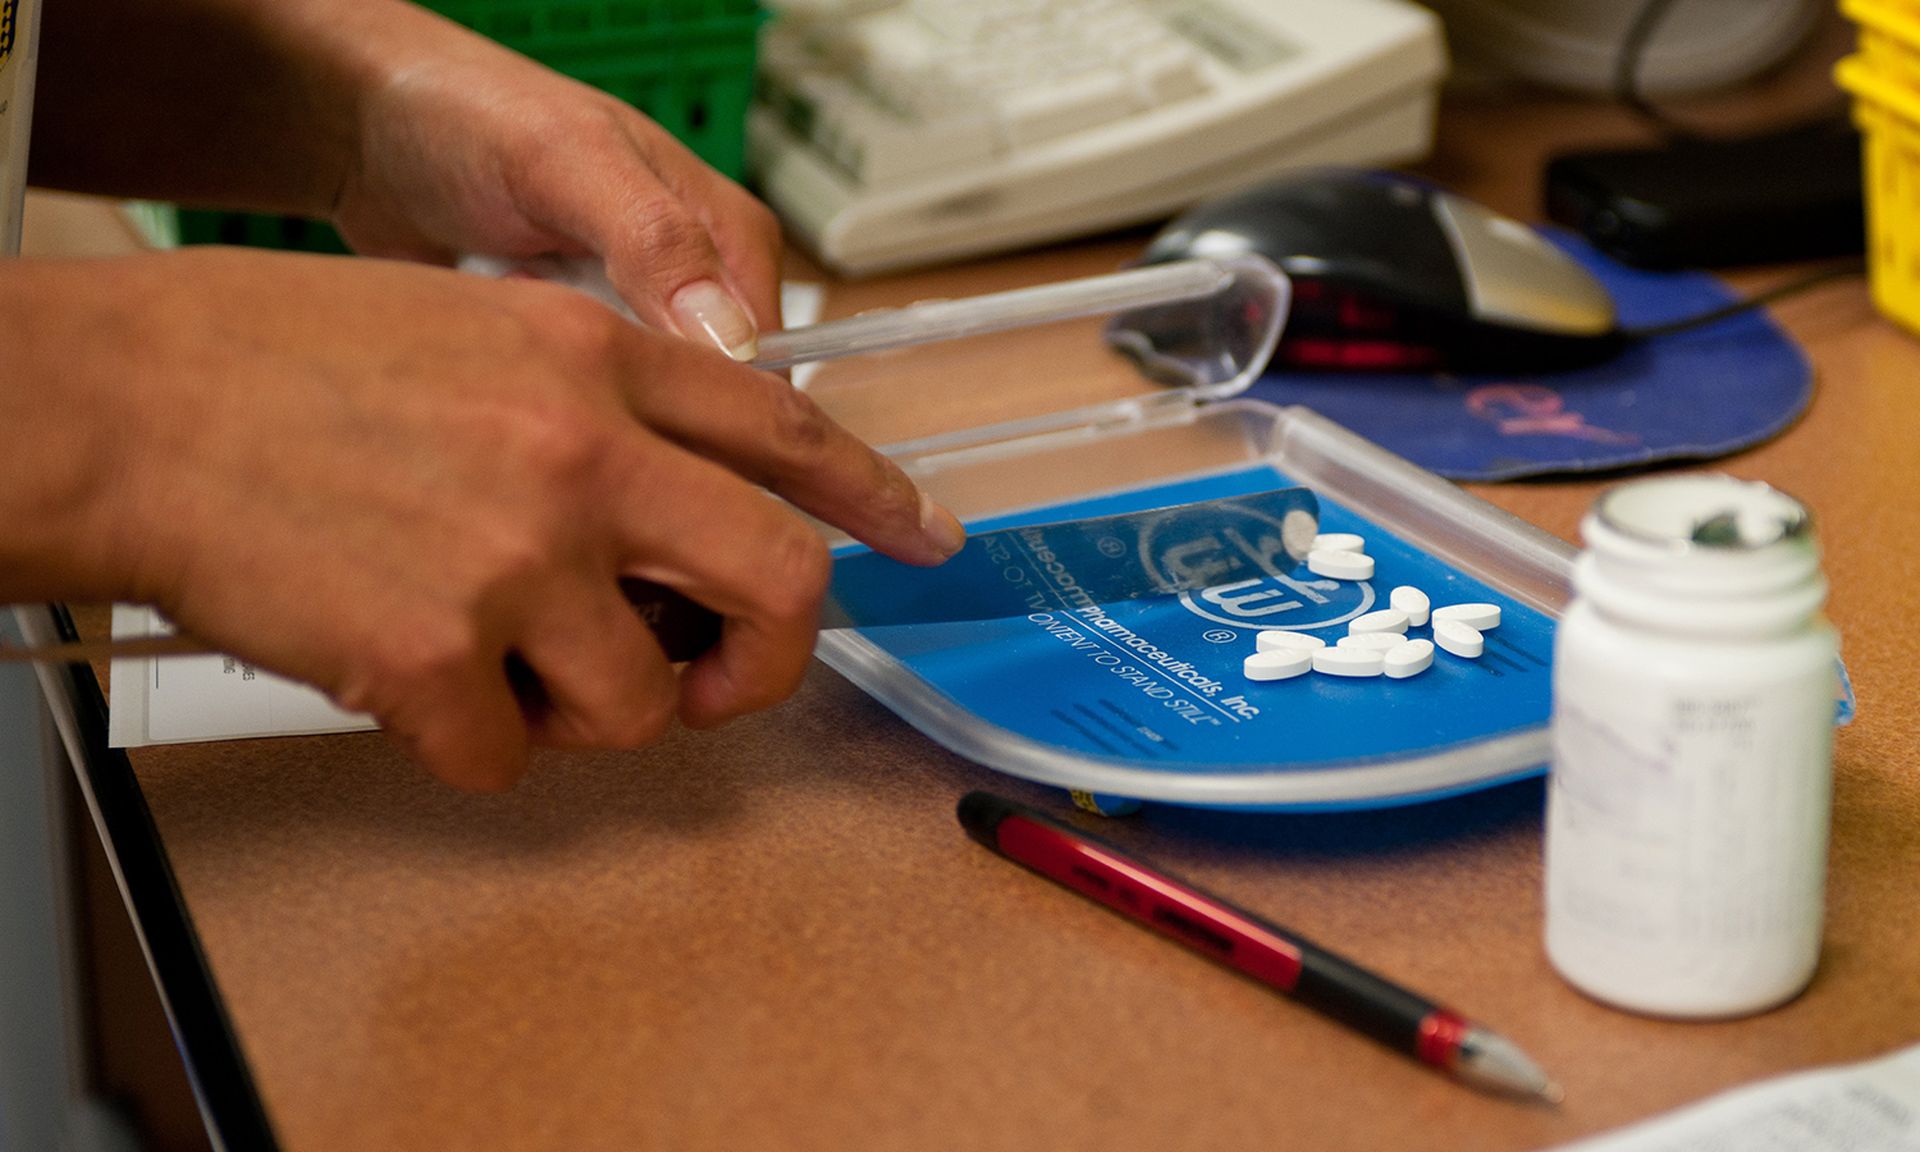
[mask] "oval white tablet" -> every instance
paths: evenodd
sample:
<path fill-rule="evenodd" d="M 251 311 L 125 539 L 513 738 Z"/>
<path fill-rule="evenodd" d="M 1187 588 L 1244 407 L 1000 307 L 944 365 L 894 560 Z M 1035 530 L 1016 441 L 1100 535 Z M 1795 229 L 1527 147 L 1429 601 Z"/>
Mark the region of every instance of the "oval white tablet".
<path fill-rule="evenodd" d="M 1376 633 L 1405 633 L 1410 621 L 1407 614 L 1399 609 L 1389 608 L 1367 613 L 1353 620 L 1349 625 L 1349 634 Z"/>
<path fill-rule="evenodd" d="M 1421 638 L 1405 641 L 1386 651 L 1383 658 L 1384 674 L 1391 679 L 1407 678 L 1417 675 L 1430 667 L 1433 659 L 1434 644 Z"/>
<path fill-rule="evenodd" d="M 1384 652 L 1400 645 L 1406 641 L 1402 634 L 1385 632 L 1369 632 L 1348 635 L 1337 642 L 1339 647 L 1347 647 L 1380 651 Z"/>
<path fill-rule="evenodd" d="M 1365 539 L 1359 535 L 1350 533 L 1328 533 L 1315 535 L 1310 551 L 1337 551 L 1364 552 Z"/>
<path fill-rule="evenodd" d="M 1313 670 L 1324 674 L 1349 677 L 1369 677 L 1382 675 L 1384 669 L 1383 652 L 1364 648 L 1335 646 L 1317 650 L 1311 654 Z"/>
<path fill-rule="evenodd" d="M 1410 626 L 1425 626 L 1429 621 L 1430 599 L 1424 592 L 1414 586 L 1397 586 L 1390 593 L 1389 602 L 1392 607 L 1406 613 Z"/>
<path fill-rule="evenodd" d="M 1434 621 L 1453 620 L 1483 632 L 1498 627 L 1501 621 L 1501 610 L 1498 605 L 1487 603 L 1467 603 L 1450 605 L 1433 609 L 1431 615 Z"/>
<path fill-rule="evenodd" d="M 1372 558 L 1362 553 L 1337 550 L 1316 550 L 1309 553 L 1306 566 L 1314 574 L 1336 580 L 1361 581 L 1370 579 L 1373 575 L 1375 566 Z"/>
<path fill-rule="evenodd" d="M 1313 665 L 1313 652 L 1306 649 L 1287 649 L 1255 653 L 1246 657 L 1243 662 L 1243 672 L 1247 679 L 1257 681 L 1271 681 L 1289 679 L 1306 673 Z"/>
<path fill-rule="evenodd" d="M 1291 651 L 1310 651 L 1325 646 L 1325 640 L 1307 633 L 1283 630 L 1261 630 L 1256 637 L 1256 652 Z"/>
<path fill-rule="evenodd" d="M 1440 648 L 1452 654 L 1466 658 L 1478 658 L 1484 650 L 1484 637 L 1479 630 L 1457 620 L 1439 618 L 1437 612 L 1433 627 L 1433 640 Z"/>

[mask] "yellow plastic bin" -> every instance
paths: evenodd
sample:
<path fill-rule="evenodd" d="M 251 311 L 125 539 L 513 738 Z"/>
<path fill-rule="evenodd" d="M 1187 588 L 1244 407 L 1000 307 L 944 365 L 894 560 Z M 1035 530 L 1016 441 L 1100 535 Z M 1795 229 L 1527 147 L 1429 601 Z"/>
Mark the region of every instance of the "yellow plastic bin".
<path fill-rule="evenodd" d="M 1877 74 L 1911 89 L 1920 89 L 1920 0 L 1841 0 L 1840 11 L 1858 27 L 1858 59 Z"/>
<path fill-rule="evenodd" d="M 1871 292 L 1876 306 L 1891 319 L 1920 335 L 1920 3 L 1909 0 L 1843 0 L 1841 11 L 1860 26 L 1860 50 L 1837 64 L 1836 79 L 1854 97 L 1854 118 L 1863 135 Z"/>

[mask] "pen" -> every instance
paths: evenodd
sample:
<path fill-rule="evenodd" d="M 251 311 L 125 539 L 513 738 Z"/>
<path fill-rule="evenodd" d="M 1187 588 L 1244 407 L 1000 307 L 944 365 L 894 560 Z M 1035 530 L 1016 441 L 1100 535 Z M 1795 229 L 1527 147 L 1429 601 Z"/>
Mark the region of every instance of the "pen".
<path fill-rule="evenodd" d="M 1322 1013 L 1477 1088 L 1559 1103 L 1561 1091 L 1528 1056 L 1510 1041 L 1291 932 L 1153 870 L 1115 848 L 1025 806 L 976 790 L 959 801 L 958 818 L 969 835 L 994 851 Z"/>

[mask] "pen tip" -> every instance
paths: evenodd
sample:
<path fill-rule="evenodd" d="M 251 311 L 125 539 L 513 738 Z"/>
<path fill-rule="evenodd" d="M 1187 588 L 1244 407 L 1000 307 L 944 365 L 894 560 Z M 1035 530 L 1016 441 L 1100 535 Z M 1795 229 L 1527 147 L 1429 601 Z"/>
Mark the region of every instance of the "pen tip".
<path fill-rule="evenodd" d="M 1512 1042 L 1483 1028 L 1473 1026 L 1459 1049 L 1455 1072 L 1477 1086 L 1523 1098 L 1535 1099 L 1557 1106 L 1563 1098 L 1562 1088 Z"/>

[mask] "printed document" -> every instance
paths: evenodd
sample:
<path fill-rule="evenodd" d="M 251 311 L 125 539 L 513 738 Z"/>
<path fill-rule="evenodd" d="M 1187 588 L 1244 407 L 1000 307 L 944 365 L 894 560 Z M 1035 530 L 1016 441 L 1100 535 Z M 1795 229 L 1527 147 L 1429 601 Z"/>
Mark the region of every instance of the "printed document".
<path fill-rule="evenodd" d="M 1872 1061 L 1789 1075 L 1734 1089 L 1674 1112 L 1618 1131 L 1560 1147 L 1556 1152 L 1920 1152 L 1920 1045 Z"/>
<path fill-rule="evenodd" d="M 110 678 L 109 743 L 116 747 L 370 729 L 375 726 L 368 717 L 344 711 L 315 689 L 263 672 L 236 658 L 220 654 L 114 659 Z M 115 605 L 113 612 L 113 636 L 116 640 L 171 635 L 173 629 L 155 610 L 141 606 Z"/>

